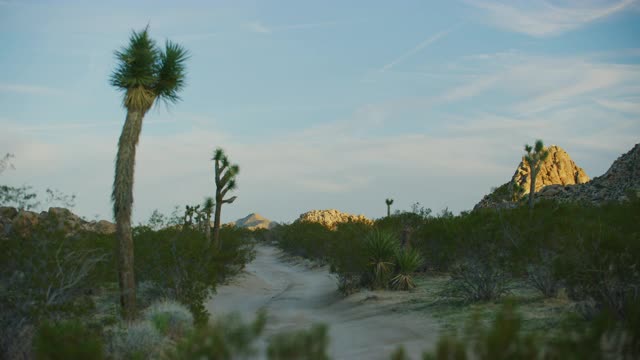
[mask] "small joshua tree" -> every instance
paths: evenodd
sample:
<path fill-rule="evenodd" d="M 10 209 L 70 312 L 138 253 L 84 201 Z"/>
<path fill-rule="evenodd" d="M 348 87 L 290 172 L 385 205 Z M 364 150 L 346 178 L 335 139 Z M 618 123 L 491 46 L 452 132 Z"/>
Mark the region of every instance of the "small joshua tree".
<path fill-rule="evenodd" d="M 217 148 L 214 153 L 214 163 L 216 191 L 215 202 L 215 212 L 213 236 L 214 245 L 219 246 L 219 237 L 221 209 L 223 204 L 228 203 L 233 203 L 237 197 L 235 196 L 225 199 L 226 194 L 237 187 L 236 177 L 239 172 L 239 166 L 235 164 L 231 165 L 224 151 L 220 148 Z"/>
<path fill-rule="evenodd" d="M 391 214 L 391 205 L 393 204 L 394 200 L 389 198 L 388 197 L 385 201 L 385 202 L 387 206 L 387 216 L 389 217 Z"/>
<path fill-rule="evenodd" d="M 211 224 L 210 226 L 211 219 L 211 215 L 213 211 L 215 204 L 215 200 L 211 197 L 207 197 L 204 202 L 203 205 L 203 213 L 204 211 L 206 217 L 205 220 L 204 228 L 207 241 L 209 244 L 211 241 Z"/>
<path fill-rule="evenodd" d="M 540 169 L 541 165 L 547 158 L 549 154 L 548 150 L 544 146 L 542 140 L 536 140 L 534 148 L 527 144 L 525 147 L 526 154 L 524 157 L 524 161 L 529 165 L 530 169 L 530 181 L 529 204 L 529 208 L 533 209 L 534 204 L 535 190 L 535 184 L 537 175 Z"/>

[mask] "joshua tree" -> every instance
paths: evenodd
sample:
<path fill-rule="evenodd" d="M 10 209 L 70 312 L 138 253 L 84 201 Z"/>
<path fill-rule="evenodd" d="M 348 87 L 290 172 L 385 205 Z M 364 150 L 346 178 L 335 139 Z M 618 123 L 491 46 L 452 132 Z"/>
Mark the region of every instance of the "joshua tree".
<path fill-rule="evenodd" d="M 184 87 L 185 71 L 185 62 L 188 57 L 187 51 L 181 46 L 167 40 L 164 51 L 149 37 L 148 27 L 139 32 L 133 32 L 127 46 L 115 52 L 118 63 L 110 79 L 111 84 L 123 93 L 123 105 L 127 112 L 126 118 L 118 144 L 112 195 L 113 209 L 117 227 L 120 298 L 123 317 L 128 320 L 134 319 L 136 308 L 133 243 L 131 228 L 131 212 L 132 214 L 135 155 L 144 116 L 157 100 L 163 100 L 166 104 L 178 102 L 179 98 L 178 93 Z"/>
<path fill-rule="evenodd" d="M 210 226 L 211 218 L 211 214 L 215 205 L 215 200 L 211 197 L 206 197 L 204 202 L 203 205 L 203 211 L 205 214 L 205 222 L 204 226 L 206 238 L 208 243 L 212 242 L 211 241 L 211 224 Z"/>
<path fill-rule="evenodd" d="M 529 145 L 525 145 L 525 150 L 527 154 L 524 157 L 524 161 L 529 165 L 530 169 L 530 181 L 529 204 L 529 208 L 533 209 L 534 204 L 535 190 L 535 184 L 537 175 L 540 169 L 541 165 L 547 158 L 549 154 L 548 150 L 544 146 L 542 140 L 536 140 L 535 145 L 533 148 Z"/>
<path fill-rule="evenodd" d="M 388 197 L 385 201 L 385 202 L 387 206 L 387 216 L 389 217 L 391 214 L 391 205 L 393 204 L 394 200 L 389 198 Z"/>
<path fill-rule="evenodd" d="M 221 209 L 223 204 L 228 203 L 233 203 L 237 197 L 236 196 L 226 199 L 224 198 L 228 192 L 235 189 L 237 185 L 235 178 L 239 172 L 239 166 L 234 164 L 230 164 L 229 160 L 224 152 L 221 148 L 217 148 L 212 159 L 214 163 L 216 191 L 215 202 L 215 212 L 213 236 L 214 245 L 219 246 L 219 237 Z"/>

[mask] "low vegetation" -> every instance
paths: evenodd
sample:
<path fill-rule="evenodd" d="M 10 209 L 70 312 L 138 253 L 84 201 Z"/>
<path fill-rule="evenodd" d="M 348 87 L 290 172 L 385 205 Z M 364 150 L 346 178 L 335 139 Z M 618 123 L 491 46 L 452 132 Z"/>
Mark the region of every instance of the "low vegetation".
<path fill-rule="evenodd" d="M 379 219 L 372 225 L 345 222 L 332 231 L 318 224 L 298 222 L 276 228 L 267 236 L 286 252 L 330 264 L 332 271 L 338 275 L 338 289 L 347 295 L 364 287 L 372 289 L 410 289 L 416 284 L 433 287 L 423 290 L 431 294 L 421 300 L 419 296 L 412 296 L 413 309 L 422 308 L 457 324 L 459 315 L 468 313 L 468 309 L 493 308 L 483 318 L 498 316 L 497 326 L 512 326 L 497 336 L 515 336 L 520 347 L 529 342 L 528 334 L 553 329 L 552 334 L 559 335 L 558 326 L 565 322 L 576 339 L 568 338 L 562 343 L 547 344 L 549 349 L 527 358 L 558 358 L 563 348 L 594 335 L 579 332 L 583 327 L 599 326 L 597 320 L 605 316 L 610 325 L 605 336 L 622 336 L 627 341 L 625 329 L 639 321 L 632 304 L 640 303 L 640 199 L 633 197 L 630 201 L 600 205 L 545 202 L 541 201 L 532 209 L 527 206 L 500 210 L 487 209 L 453 215 L 446 211 L 433 217 L 430 210 L 415 205 L 413 211 L 401 212 Z M 493 304 L 511 297 L 524 308 L 539 306 L 553 306 L 555 313 L 546 315 L 555 318 L 554 322 L 543 324 L 539 314 L 533 316 L 524 328 L 514 328 L 516 322 L 505 324 L 514 316 L 512 312 L 495 312 L 499 309 Z M 446 338 L 433 355 L 440 360 L 440 352 L 479 346 L 467 343 L 460 338 Z M 403 249 L 399 240 L 409 228 L 409 242 Z M 561 321 L 564 315 L 577 315 L 581 320 Z M 496 329 L 478 328 L 488 334 Z M 485 358 L 492 358 L 496 353 L 487 352 Z M 605 335 L 604 330 L 596 330 L 600 337 Z"/>
<path fill-rule="evenodd" d="M 0 243 L 0 306 L 3 310 L 0 316 L 0 351 L 4 358 L 31 358 L 32 342 L 38 328 L 44 324 L 75 331 L 79 322 L 104 338 L 110 333 L 121 336 L 104 346 L 107 351 L 129 348 L 128 341 L 138 342 L 140 338 L 153 344 L 153 339 L 175 338 L 183 336 L 193 325 L 206 323 L 209 315 L 203 305 L 218 285 L 243 269 L 255 257 L 251 232 L 233 227 L 221 227 L 221 247 L 207 247 L 206 236 L 199 223 L 184 224 L 184 216 L 167 217 L 156 212 L 151 222 L 133 228 L 133 237 L 137 256 L 136 267 L 138 301 L 141 309 L 145 309 L 139 314 L 148 324 L 136 329 L 117 326 L 120 313 L 117 307 L 117 269 L 113 245 L 115 241 L 114 236 L 83 232 L 70 235 L 41 223 L 28 234 L 12 233 Z M 142 331 L 150 328 L 149 323 L 159 332 L 158 336 Z"/>

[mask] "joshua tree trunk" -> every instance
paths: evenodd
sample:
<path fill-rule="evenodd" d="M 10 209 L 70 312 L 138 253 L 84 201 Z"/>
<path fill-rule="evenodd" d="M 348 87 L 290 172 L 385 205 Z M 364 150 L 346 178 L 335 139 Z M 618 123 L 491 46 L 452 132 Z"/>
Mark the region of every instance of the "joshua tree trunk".
<path fill-rule="evenodd" d="M 537 174 L 537 170 L 536 168 L 537 164 L 533 163 L 535 164 L 530 164 L 531 179 L 530 183 L 529 202 L 529 209 L 533 209 L 534 204 L 535 190 L 536 180 Z"/>
<path fill-rule="evenodd" d="M 211 242 L 211 223 L 210 225 L 211 219 L 211 209 L 207 210 L 205 228 L 205 234 L 207 241 L 208 244 L 212 243 Z"/>
<path fill-rule="evenodd" d="M 220 228 L 221 224 L 221 216 L 222 200 L 222 196 L 217 196 L 216 199 L 215 210 L 214 221 L 213 238 L 213 242 L 214 246 L 218 247 L 220 246 L 219 233 Z"/>
<path fill-rule="evenodd" d="M 143 111 L 128 111 L 126 119 L 118 144 L 118 150 L 116 160 L 116 168 L 114 180 L 112 197 L 114 202 L 114 215 L 116 222 L 116 233 L 118 241 L 118 268 L 120 292 L 120 300 L 123 318 L 130 321 L 135 317 L 136 309 L 136 301 L 134 267 L 134 252 L 131 225 L 131 218 L 133 199 L 133 191 L 135 160 L 136 147 L 138 142 L 142 126 Z"/>
<path fill-rule="evenodd" d="M 390 217 L 390 206 L 392 205 L 388 204 L 387 205 L 387 217 Z"/>

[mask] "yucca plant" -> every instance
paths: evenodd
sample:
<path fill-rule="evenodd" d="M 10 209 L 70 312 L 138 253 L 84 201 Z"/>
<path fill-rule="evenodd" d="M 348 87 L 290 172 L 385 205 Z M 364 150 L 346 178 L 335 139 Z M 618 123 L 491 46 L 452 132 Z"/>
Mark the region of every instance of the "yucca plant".
<path fill-rule="evenodd" d="M 407 248 L 396 251 L 395 255 L 396 267 L 396 275 L 391 280 L 391 288 L 398 290 L 409 290 L 415 288 L 415 284 L 413 280 L 412 274 L 416 272 L 424 262 L 420 253 L 412 248 Z"/>
<path fill-rule="evenodd" d="M 368 259 L 368 266 L 370 270 L 370 277 L 372 288 L 383 288 L 387 286 L 390 277 L 393 272 L 394 262 L 394 256 L 398 247 L 398 240 L 390 231 L 374 230 L 367 235 L 365 242 L 366 255 Z"/>
<path fill-rule="evenodd" d="M 185 86 L 185 62 L 188 57 L 187 51 L 180 45 L 167 41 L 162 51 L 149 36 L 148 27 L 143 30 L 132 34 L 127 47 L 115 52 L 118 64 L 111 77 L 111 84 L 123 93 L 123 105 L 127 111 L 126 119 L 119 139 L 112 195 L 114 217 L 116 221 L 116 233 L 118 241 L 118 252 L 120 299 L 123 317 L 130 320 L 136 315 L 133 243 L 131 223 L 136 146 L 139 140 L 144 116 L 157 100 L 162 100 L 166 103 L 173 103 L 179 100 L 178 92 Z"/>

